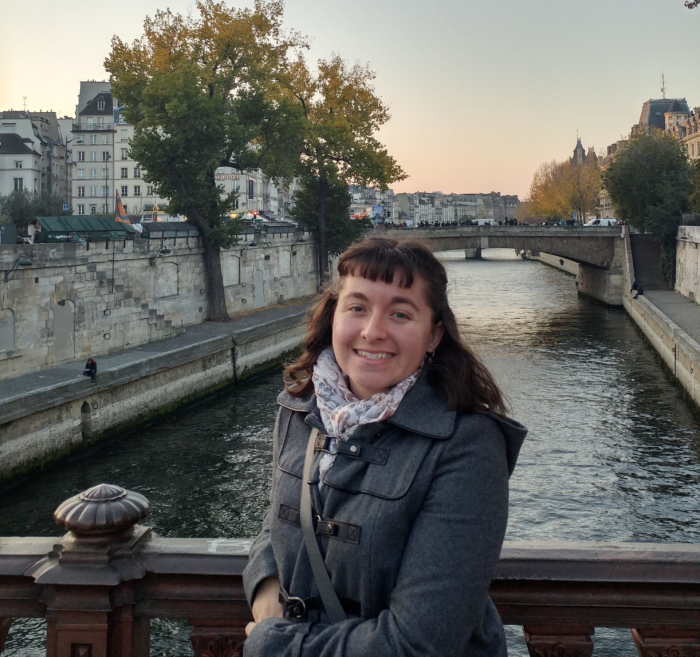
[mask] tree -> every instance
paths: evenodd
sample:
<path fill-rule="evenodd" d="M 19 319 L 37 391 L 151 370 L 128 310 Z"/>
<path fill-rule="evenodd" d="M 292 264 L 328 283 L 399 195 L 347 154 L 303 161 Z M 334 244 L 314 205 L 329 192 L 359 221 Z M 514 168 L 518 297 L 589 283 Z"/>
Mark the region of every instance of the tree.
<path fill-rule="evenodd" d="M 683 212 L 688 210 L 690 204 L 689 199 L 692 191 L 691 170 L 683 144 L 672 135 L 660 130 L 635 132 L 603 173 L 603 181 L 619 217 L 642 232 L 652 232 L 662 245 L 662 271 L 671 285 L 675 278 L 675 256 L 677 228 Z"/>
<path fill-rule="evenodd" d="M 234 9 L 213 0 L 197 0 L 198 15 L 184 16 L 165 10 L 145 20 L 143 37 L 128 45 L 115 35 L 105 67 L 111 76 L 113 94 L 124 107 L 125 119 L 136 126 L 130 148 L 132 157 L 143 167 L 145 180 L 155 185 L 159 197 L 169 198 L 169 212 L 183 214 L 199 229 L 203 241 L 209 320 L 228 320 L 219 250 L 235 244 L 242 223 L 230 219 L 236 194 L 225 195 L 215 179 L 216 168 L 227 165 L 243 171 L 258 168 L 270 178 L 291 178 L 298 162 L 300 112 L 297 104 L 281 93 L 278 84 L 286 68 L 289 49 L 305 46 L 298 34 L 285 34 L 281 28 L 283 0 L 256 0 L 253 9 Z"/>
<path fill-rule="evenodd" d="M 693 212 L 700 213 L 700 160 L 695 160 L 691 165 L 691 178 L 692 192 L 689 199 Z"/>
<path fill-rule="evenodd" d="M 351 197 L 349 193 L 347 184 L 333 179 L 328 182 L 326 206 L 326 247 L 330 255 L 338 255 L 355 242 L 362 238 L 364 231 L 372 226 L 369 219 L 358 220 L 350 218 Z M 312 230 L 318 230 L 318 213 L 320 190 L 320 180 L 316 177 L 307 177 L 301 180 L 301 186 L 295 195 L 294 206 L 291 212 L 292 218 Z"/>
<path fill-rule="evenodd" d="M 557 219 L 571 216 L 574 211 L 582 218 L 596 209 L 600 192 L 600 173 L 597 163 L 593 160 L 582 163 L 569 161 L 561 162 L 554 161 L 542 164 L 534 174 L 530 190 L 531 212 L 536 215 Z"/>
<path fill-rule="evenodd" d="M 387 107 L 376 94 L 372 84 L 375 75 L 368 67 L 357 64 L 349 66 L 336 54 L 330 60 L 319 60 L 317 74 L 311 74 L 303 57 L 299 56 L 290 67 L 287 82 L 290 95 L 298 104 L 302 112 L 300 174 L 306 180 L 314 180 L 318 188 L 316 216 L 320 280 L 322 285 L 328 276 L 329 228 L 329 200 L 333 186 L 355 184 L 386 189 L 389 183 L 405 179 L 406 175 L 387 150 L 373 135 L 390 117 Z"/>
<path fill-rule="evenodd" d="M 25 189 L 15 191 L 5 196 L 0 198 L 0 215 L 4 216 L 9 223 L 14 223 L 20 228 L 24 228 L 31 222 L 35 221 L 38 216 L 57 216 L 63 214 L 63 197 L 45 190 L 39 193 L 32 193 Z"/>

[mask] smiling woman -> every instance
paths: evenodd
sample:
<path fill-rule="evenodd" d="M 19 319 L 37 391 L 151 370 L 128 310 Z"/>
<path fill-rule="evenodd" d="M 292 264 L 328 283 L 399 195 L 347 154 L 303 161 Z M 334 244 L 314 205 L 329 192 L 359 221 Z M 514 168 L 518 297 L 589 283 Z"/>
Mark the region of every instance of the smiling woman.
<path fill-rule="evenodd" d="M 388 239 L 370 239 L 353 246 L 338 259 L 339 284 L 326 290 L 312 311 L 302 356 L 287 368 L 274 435 L 271 503 L 244 574 L 244 583 L 255 621 L 247 629 L 246 657 L 262 655 L 341 656 L 437 654 L 501 657 L 506 655 L 503 626 L 487 593 L 503 540 L 508 514 L 508 480 L 527 430 L 505 417 L 502 397 L 488 371 L 461 341 L 453 312 L 447 303 L 445 270 L 425 245 Z"/>

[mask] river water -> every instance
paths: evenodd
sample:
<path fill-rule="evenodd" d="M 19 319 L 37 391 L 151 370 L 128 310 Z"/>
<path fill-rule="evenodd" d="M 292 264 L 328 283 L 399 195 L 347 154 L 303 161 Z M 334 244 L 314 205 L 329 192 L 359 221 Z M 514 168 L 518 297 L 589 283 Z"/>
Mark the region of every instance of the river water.
<path fill-rule="evenodd" d="M 450 300 L 467 338 L 489 366 L 510 400 L 513 416 L 531 429 L 511 482 L 511 510 L 507 539 L 627 541 L 632 542 L 698 542 L 700 538 L 700 420 L 670 379 L 650 347 L 623 310 L 605 308 L 578 297 L 572 276 L 538 263 L 513 258 L 512 251 L 491 250 L 483 261 L 465 261 L 459 252 L 441 254 L 450 276 Z M 0 497 L 0 536 L 58 534 L 50 515 L 62 500 L 100 482 L 115 483 L 145 494 L 153 506 L 149 524 L 163 536 L 216 537 L 254 536 L 266 507 L 275 399 L 280 387 L 279 372 L 273 372 L 227 393 L 50 470 L 5 493 Z M 14 624 L 4 655 L 15 657 L 38 657 L 43 654 L 44 621 L 22 621 Z M 154 620 L 152 655 L 192 655 L 186 628 L 180 624 Z M 634 657 L 636 653 L 627 630 L 596 630 L 594 655 L 610 657 Z M 508 627 L 510 655 L 523 657 L 527 654 L 519 627 Z"/>

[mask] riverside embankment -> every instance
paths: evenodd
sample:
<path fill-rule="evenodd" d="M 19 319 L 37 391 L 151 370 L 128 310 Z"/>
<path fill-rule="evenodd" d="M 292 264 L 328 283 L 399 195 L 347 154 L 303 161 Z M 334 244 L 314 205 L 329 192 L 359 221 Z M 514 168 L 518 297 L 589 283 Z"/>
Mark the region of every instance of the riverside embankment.
<path fill-rule="evenodd" d="M 700 265 L 696 246 L 700 238 L 700 228 L 683 226 L 678 230 L 677 275 L 676 291 L 665 289 L 645 290 L 643 294 L 635 297 L 631 289 L 633 282 L 640 280 L 636 274 L 629 229 L 625 225 L 621 238 L 623 245 L 623 257 L 622 270 L 623 284 L 622 303 L 626 311 L 642 332 L 683 389 L 695 404 L 700 408 L 700 304 L 694 301 L 699 298 Z M 532 258 L 573 275 L 579 277 L 579 263 L 541 252 Z M 647 263 L 637 263 L 640 267 Z"/>
<path fill-rule="evenodd" d="M 305 326 L 305 315 L 310 301 L 306 299 L 296 303 L 273 307 L 238 317 L 229 323 L 209 322 L 190 327 L 179 335 L 98 359 L 98 376 L 95 384 L 82 375 L 83 362 L 74 362 L 53 368 L 0 381 L 0 482 L 12 479 L 93 444 L 97 441 L 121 433 L 171 411 L 176 407 L 236 383 L 278 363 L 300 344 Z"/>

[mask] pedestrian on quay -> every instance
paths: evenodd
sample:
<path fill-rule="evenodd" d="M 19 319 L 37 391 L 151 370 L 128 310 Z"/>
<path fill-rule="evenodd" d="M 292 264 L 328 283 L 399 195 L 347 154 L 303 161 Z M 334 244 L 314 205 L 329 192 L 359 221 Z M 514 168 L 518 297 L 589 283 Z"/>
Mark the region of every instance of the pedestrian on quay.
<path fill-rule="evenodd" d="M 94 384 L 96 380 L 97 368 L 96 360 L 92 358 L 88 358 L 83 372 L 83 376 L 88 376 L 91 378 L 91 382 Z"/>
<path fill-rule="evenodd" d="M 369 238 L 350 247 L 338 260 L 339 281 L 325 290 L 311 311 L 301 356 L 285 369 L 273 439 L 273 475 L 270 505 L 242 576 L 254 620 L 246 629 L 245 657 L 399 657 L 413 654 L 507 657 L 503 625 L 488 593 L 503 541 L 508 516 L 508 483 L 527 429 L 506 417 L 505 402 L 491 374 L 463 341 L 447 297 L 447 276 L 443 266 L 423 243 L 385 238 Z"/>

